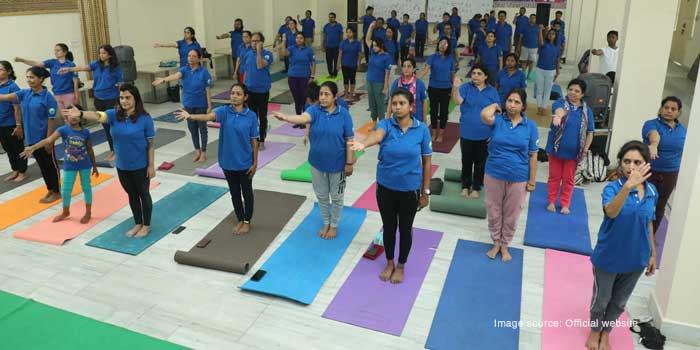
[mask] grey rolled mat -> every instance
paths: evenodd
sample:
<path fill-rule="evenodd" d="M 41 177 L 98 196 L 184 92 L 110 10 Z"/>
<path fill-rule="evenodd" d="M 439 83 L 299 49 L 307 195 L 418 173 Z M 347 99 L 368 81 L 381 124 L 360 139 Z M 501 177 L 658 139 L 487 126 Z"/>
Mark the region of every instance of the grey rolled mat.
<path fill-rule="evenodd" d="M 181 130 L 168 129 L 164 128 L 159 128 L 156 130 L 155 145 L 155 149 L 162 147 L 171 143 L 185 136 L 186 135 L 185 131 Z M 95 156 L 96 162 L 98 167 L 104 167 L 113 168 L 114 166 L 113 162 L 109 162 L 105 161 L 105 159 L 111 151 L 106 151 Z"/>
<path fill-rule="evenodd" d="M 240 235 L 233 234 L 233 228 L 237 221 L 233 212 L 228 215 L 210 232 L 202 240 L 212 239 L 205 248 L 192 247 L 188 252 L 178 250 L 173 257 L 175 261 L 182 264 L 242 274 L 246 273 L 255 264 L 258 259 L 280 232 L 306 199 L 304 196 L 261 190 L 255 190 L 255 211 L 259 216 L 256 221 L 255 215 L 251 224 L 252 230 L 248 234 Z"/>
<path fill-rule="evenodd" d="M 195 152 L 194 150 L 186 155 L 182 156 L 174 161 L 175 166 L 166 172 L 189 176 L 194 176 L 196 168 L 207 168 L 218 162 L 218 140 L 207 143 L 206 161 L 202 163 L 198 162 L 196 163 L 192 162 Z"/>

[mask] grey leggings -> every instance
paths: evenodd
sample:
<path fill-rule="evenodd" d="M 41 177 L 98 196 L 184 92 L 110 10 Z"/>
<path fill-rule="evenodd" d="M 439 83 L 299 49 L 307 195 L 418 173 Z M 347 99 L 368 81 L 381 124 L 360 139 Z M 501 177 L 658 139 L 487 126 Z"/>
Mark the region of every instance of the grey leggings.
<path fill-rule="evenodd" d="M 595 331 L 603 331 L 609 333 L 612 331 L 612 323 L 617 320 L 624 310 L 626 304 L 634 289 L 637 282 L 644 270 L 626 273 L 609 273 L 593 267 L 594 280 L 593 291 L 590 312 L 591 328 Z"/>

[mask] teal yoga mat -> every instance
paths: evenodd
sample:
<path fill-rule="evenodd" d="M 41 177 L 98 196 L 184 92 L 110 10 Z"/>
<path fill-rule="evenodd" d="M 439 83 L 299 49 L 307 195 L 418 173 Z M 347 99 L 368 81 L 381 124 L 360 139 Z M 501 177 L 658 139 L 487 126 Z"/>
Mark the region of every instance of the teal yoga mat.
<path fill-rule="evenodd" d="M 153 204 L 152 222 L 150 234 L 142 238 L 128 237 L 124 234 L 134 226 L 134 218 L 130 217 L 101 235 L 86 243 L 86 245 L 132 255 L 137 255 L 159 240 L 222 196 L 229 191 L 225 188 L 192 183 L 188 183 Z"/>

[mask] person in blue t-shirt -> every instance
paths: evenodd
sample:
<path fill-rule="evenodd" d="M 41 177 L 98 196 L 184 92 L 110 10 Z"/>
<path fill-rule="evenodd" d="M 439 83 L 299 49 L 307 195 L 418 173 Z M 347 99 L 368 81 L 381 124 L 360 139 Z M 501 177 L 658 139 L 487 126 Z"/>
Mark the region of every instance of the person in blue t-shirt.
<path fill-rule="evenodd" d="M 387 52 L 392 59 L 392 65 L 396 65 L 399 57 L 399 50 L 396 43 L 394 39 L 398 34 L 391 28 L 386 28 L 385 35 L 385 43 Z"/>
<path fill-rule="evenodd" d="M 89 129 L 82 127 L 80 116 L 71 116 L 67 118 L 67 124 L 58 128 L 48 137 L 33 145 L 26 148 L 21 156 L 26 159 L 36 150 L 49 145 L 53 145 L 58 138 L 61 138 L 65 149 L 63 168 L 62 201 L 63 206 L 62 213 L 54 217 L 52 221 L 57 222 L 62 220 L 70 216 L 70 206 L 72 193 L 76 178 L 79 174 L 81 188 L 83 192 L 85 205 L 85 211 L 84 215 L 80 220 L 81 225 L 87 223 L 91 218 L 92 196 L 92 189 L 90 179 L 90 174 L 96 177 L 100 174 L 96 165 L 92 142 Z"/>
<path fill-rule="evenodd" d="M 191 27 L 187 26 L 184 30 L 184 36 L 182 40 L 178 40 L 175 44 L 154 43 L 154 48 L 174 48 L 178 49 L 179 61 L 180 67 L 185 67 L 187 64 L 187 58 L 188 54 L 191 50 L 196 49 L 200 50 L 202 49 L 195 36 L 195 30 Z"/>
<path fill-rule="evenodd" d="M 234 67 L 240 55 L 239 50 L 240 45 L 243 43 L 243 35 L 244 29 L 243 20 L 237 17 L 234 22 L 234 29 L 230 31 L 216 36 L 216 39 L 223 39 L 230 38 L 231 56 Z M 234 81 L 236 78 L 234 73 L 234 75 Z"/>
<path fill-rule="evenodd" d="M 364 39 L 367 34 L 369 28 L 371 23 L 372 23 L 377 19 L 373 15 L 374 8 L 371 6 L 366 7 L 365 15 L 361 16 L 362 26 L 362 31 L 363 35 L 362 39 L 364 48 L 365 62 L 369 62 L 369 58 L 371 53 L 370 47 L 364 43 Z"/>
<path fill-rule="evenodd" d="M 561 51 L 557 39 L 557 31 L 554 29 L 548 29 L 546 36 L 546 40 L 543 40 L 542 33 L 540 29 L 538 41 L 540 43 L 536 68 L 535 87 L 536 92 L 535 97 L 538 108 L 538 115 L 542 116 L 546 115 L 546 111 L 547 103 L 550 99 L 552 87 L 559 75 L 560 69 L 560 61 Z"/>
<path fill-rule="evenodd" d="M 354 152 L 346 145 L 353 142 L 354 136 L 352 118 L 348 110 L 336 104 L 337 86 L 334 82 L 328 81 L 321 84 L 319 92 L 319 103 L 311 106 L 301 115 L 286 115 L 280 112 L 272 112 L 278 120 L 302 125 L 309 124 L 309 142 L 310 148 L 308 160 L 311 165 L 312 183 L 324 224 L 318 234 L 323 239 L 334 239 L 337 234 L 337 229 L 342 212 L 346 177 L 352 175 L 355 158 Z"/>
<path fill-rule="evenodd" d="M 473 36 L 471 49 L 474 54 L 474 57 L 478 57 L 478 51 L 481 46 L 485 45 L 486 37 L 486 28 L 487 20 L 481 19 L 479 23 L 479 29 L 474 32 Z"/>
<path fill-rule="evenodd" d="M 349 100 L 356 100 L 360 98 L 355 94 L 356 78 L 356 74 L 359 66 L 360 66 L 362 58 L 361 49 L 362 51 L 362 45 L 357 38 L 356 32 L 353 27 L 348 27 L 346 30 L 346 39 L 342 41 L 339 47 L 338 60 L 340 63 L 343 77 L 344 91 L 343 96 Z"/>
<path fill-rule="evenodd" d="M 273 42 L 273 51 L 277 49 L 277 44 L 281 44 L 286 46 L 288 43 L 283 40 L 283 34 L 290 34 L 290 22 L 293 18 L 290 16 L 286 16 L 285 19 L 284 24 L 281 25 L 278 30 L 274 41 Z M 288 60 L 283 60 L 285 67 L 282 73 L 287 73 L 288 69 Z"/>
<path fill-rule="evenodd" d="M 416 68 L 417 68 L 415 59 L 411 57 L 403 61 L 402 66 L 402 75 L 393 82 L 390 88 L 389 94 L 393 95 L 397 88 L 404 88 L 413 94 L 414 100 L 413 108 L 411 112 L 413 116 L 427 125 L 428 124 L 427 111 L 428 105 L 426 102 L 428 95 L 425 84 L 422 80 L 417 78 L 416 73 Z M 386 119 L 390 117 L 391 105 L 388 103 Z"/>
<path fill-rule="evenodd" d="M 522 6 L 519 10 L 518 14 L 514 17 L 513 24 L 515 26 L 514 35 L 514 40 L 513 45 L 515 48 L 515 52 L 520 53 L 520 48 L 522 45 L 522 33 L 525 28 L 529 22 L 529 18 L 526 14 L 526 8 Z"/>
<path fill-rule="evenodd" d="M 410 18 L 408 14 L 404 14 L 402 22 L 399 27 L 398 32 L 400 35 L 399 43 L 400 47 L 400 62 L 402 62 L 407 58 L 408 58 L 411 42 L 414 36 L 414 29 L 413 25 L 409 23 L 409 18 Z"/>
<path fill-rule="evenodd" d="M 585 345 L 589 349 L 610 349 L 609 336 L 618 317 L 622 314 L 640 276 L 644 273 L 648 276 L 652 276 L 656 269 L 656 251 L 652 226 L 654 211 L 658 196 L 655 186 L 647 181 L 651 175 L 649 149 L 644 143 L 637 141 L 630 141 L 622 146 L 617 156 L 619 166 L 618 171 L 620 178 L 607 184 L 602 193 L 602 201 L 604 218 L 599 230 L 597 242 L 591 257 L 594 279 L 590 309 L 590 319 L 591 329 Z"/>
<path fill-rule="evenodd" d="M 496 43 L 503 51 L 503 57 L 511 51 L 513 31 L 512 26 L 506 22 L 506 17 L 507 15 L 505 11 L 499 11 L 498 16 L 498 22 L 495 27 L 496 39 Z"/>
<path fill-rule="evenodd" d="M 451 10 L 452 13 L 450 17 L 450 22 L 453 28 L 457 39 L 458 41 L 461 35 L 461 18 L 458 13 L 458 8 L 454 6 Z"/>
<path fill-rule="evenodd" d="M 307 86 L 309 81 L 314 79 L 316 67 L 313 49 L 305 46 L 305 39 L 302 32 L 295 33 L 296 42 L 296 46 L 291 46 L 287 49 L 282 46 L 281 55 L 286 58 L 288 57 L 290 62 L 290 68 L 288 74 L 288 84 L 294 100 L 295 110 L 299 115 L 303 112 Z"/>
<path fill-rule="evenodd" d="M 280 55 L 283 59 L 285 67 L 283 71 L 285 73 L 289 73 L 289 64 L 290 64 L 288 56 L 282 55 L 281 50 L 286 48 L 288 51 L 292 46 L 296 46 L 296 33 L 303 33 L 297 29 L 297 21 L 289 17 L 289 19 L 287 22 L 287 30 L 283 30 L 280 34 L 281 38 Z"/>
<path fill-rule="evenodd" d="M 373 51 L 368 62 L 367 79 L 367 91 L 369 102 L 371 118 L 374 124 L 380 118 L 384 118 L 385 114 L 385 99 L 388 93 L 390 69 L 393 63 L 393 59 L 386 51 L 385 41 L 381 38 L 374 38 L 375 27 L 380 21 L 371 23 L 364 41 Z"/>
<path fill-rule="evenodd" d="M 0 102 L 0 143 L 7 154 L 12 172 L 3 181 L 21 182 L 25 180 L 27 168 L 27 161 L 19 156 L 24 148 L 21 114 L 21 110 L 19 104 L 8 101 L 4 102 Z M 16 78 L 14 70 L 10 62 L 2 60 L 0 63 L 0 95 L 5 95 L 16 92 L 21 90 L 15 82 Z"/>
<path fill-rule="evenodd" d="M 535 64 L 537 62 L 539 49 L 542 44 L 540 40 L 544 26 L 536 24 L 536 15 L 532 14 L 529 18 L 529 23 L 522 30 L 520 35 L 521 37 L 521 46 L 515 51 L 519 53 L 521 63 L 521 67 L 526 73 L 527 78 L 529 80 Z"/>
<path fill-rule="evenodd" d="M 563 12 L 560 10 L 559 10 L 555 12 L 555 19 L 550 22 L 550 25 L 554 25 L 555 22 L 559 22 L 561 25 L 559 29 L 561 34 L 563 34 L 565 30 L 565 23 L 563 19 L 562 21 Z"/>
<path fill-rule="evenodd" d="M 326 60 L 328 73 L 334 80 L 337 76 L 338 72 L 338 55 L 340 43 L 343 41 L 343 26 L 336 21 L 336 14 L 332 12 L 328 14 L 329 22 L 323 27 L 323 34 L 322 49 L 326 54 Z"/>
<path fill-rule="evenodd" d="M 505 108 L 506 96 L 510 91 L 517 88 L 520 89 L 526 89 L 527 84 L 524 73 L 519 69 L 517 55 L 514 53 L 507 53 L 504 58 L 504 68 L 497 73 L 495 86 L 499 94 L 503 108 Z"/>
<path fill-rule="evenodd" d="M 237 57 L 234 68 L 233 77 L 233 81 L 244 82 L 245 80 L 245 72 L 243 63 L 244 59 L 248 53 L 253 50 L 251 42 L 252 33 L 245 29 L 242 33 L 242 42 L 239 46 L 238 51 L 239 56 Z"/>
<path fill-rule="evenodd" d="M 503 59 L 502 54 L 503 50 L 496 43 L 496 33 L 492 31 L 487 33 L 484 45 L 481 46 L 478 51 L 477 61 L 483 63 L 488 70 L 488 83 L 493 86 L 495 86 L 496 76 L 498 72 L 503 66 Z"/>
<path fill-rule="evenodd" d="M 390 12 L 391 16 L 387 21 L 387 28 L 391 28 L 394 32 L 395 33 L 394 40 L 396 42 L 398 38 L 398 31 L 401 24 L 401 23 L 397 17 L 397 11 L 393 10 Z"/>
<path fill-rule="evenodd" d="M 566 38 L 565 34 L 563 30 L 561 30 L 562 23 L 558 21 L 555 21 L 550 27 L 556 31 L 557 31 L 557 44 L 560 48 L 560 59 L 564 64 L 566 61 Z"/>
<path fill-rule="evenodd" d="M 245 84 L 248 91 L 248 96 L 247 105 L 257 116 L 259 120 L 259 150 L 265 151 L 265 141 L 267 133 L 268 120 L 267 116 L 268 112 L 268 104 L 271 86 L 270 66 L 273 62 L 273 53 L 264 49 L 264 35 L 260 32 L 256 32 L 252 34 L 251 44 L 254 49 L 247 53 L 243 65 L 245 68 Z"/>
<path fill-rule="evenodd" d="M 469 20 L 467 24 L 469 38 L 468 36 L 468 43 L 470 48 L 473 47 L 473 36 L 480 28 L 480 23 L 481 17 L 482 15 L 477 13 L 473 17 L 473 18 Z"/>
<path fill-rule="evenodd" d="M 444 27 L 449 23 L 450 23 L 450 15 L 448 12 L 444 12 L 442 16 L 442 22 L 437 23 L 433 29 L 433 32 L 437 34 L 438 38 L 444 31 Z"/>
<path fill-rule="evenodd" d="M 659 193 L 654 222 L 654 232 L 656 232 L 664 216 L 667 202 L 676 185 L 687 132 L 686 127 L 682 125 L 678 119 L 682 109 L 682 103 L 680 99 L 674 96 L 668 96 L 662 100 L 660 109 L 657 118 L 646 121 L 642 129 L 642 136 L 645 143 L 649 145 L 651 160 L 652 176 L 648 179 L 657 189 Z"/>
<path fill-rule="evenodd" d="M 485 16 L 485 19 L 487 19 L 487 23 L 486 30 L 487 32 L 494 31 L 497 21 L 496 14 L 495 10 L 491 10 L 488 15 L 489 16 Z"/>
<path fill-rule="evenodd" d="M 421 12 L 419 19 L 415 23 L 415 58 L 423 58 L 424 56 L 425 42 L 429 41 L 428 34 L 428 23 L 425 12 Z"/>
<path fill-rule="evenodd" d="M 443 33 L 438 38 L 449 38 L 450 42 L 451 50 L 453 59 L 455 63 L 455 70 L 459 70 L 459 54 L 457 49 L 458 47 L 458 43 L 457 38 L 451 23 L 447 23 L 443 29 Z"/>
<path fill-rule="evenodd" d="M 535 191 L 537 167 L 537 158 L 539 135 L 537 125 L 526 116 L 527 98 L 525 90 L 521 89 L 513 89 L 508 94 L 506 99 L 505 108 L 501 108 L 499 103 L 493 103 L 482 110 L 480 114 L 482 122 L 490 128 L 491 132 L 488 148 L 489 155 L 486 164 L 484 181 L 487 189 L 485 201 L 488 215 L 488 225 L 493 245 L 486 255 L 493 260 L 499 252 L 502 256 L 502 261 L 506 262 L 512 259 L 509 253 L 508 248 L 514 236 L 518 221 L 528 192 Z"/>
<path fill-rule="evenodd" d="M 180 68 L 178 72 L 163 78 L 156 79 L 152 84 L 156 86 L 166 82 L 180 80 L 182 81 L 182 102 L 183 106 L 188 113 L 195 114 L 203 114 L 210 113 L 212 109 L 211 90 L 212 83 L 210 74 L 206 68 L 200 64 L 201 56 L 200 50 L 191 50 L 188 56 L 188 66 Z M 199 122 L 192 120 L 187 121 L 188 128 L 191 134 L 192 141 L 195 151 L 193 162 L 205 162 L 208 139 L 208 128 L 206 122 Z"/>
<path fill-rule="evenodd" d="M 430 72 L 428 92 L 430 102 L 431 132 L 431 139 L 435 142 L 442 142 L 449 114 L 450 97 L 452 89 L 452 84 L 455 74 L 455 64 L 452 55 L 452 46 L 448 38 L 444 37 L 438 41 L 437 47 L 437 51 L 427 59 L 426 64 L 417 76 L 422 80 Z"/>
<path fill-rule="evenodd" d="M 398 88 L 391 97 L 392 118 L 382 120 L 364 141 L 355 140 L 352 144 L 351 150 L 360 151 L 379 143 L 377 171 L 377 186 L 376 195 L 383 226 L 383 239 L 387 264 L 379 276 L 382 281 L 390 280 L 394 284 L 403 282 L 405 265 L 409 256 L 412 243 L 412 226 L 417 211 L 429 205 L 432 149 L 429 129 L 424 123 L 412 115 L 414 100 L 411 92 L 403 88 Z M 400 235 L 398 264 L 394 263 L 397 228 Z"/>
<path fill-rule="evenodd" d="M 258 120 L 255 112 L 248 108 L 246 104 L 249 98 L 249 94 L 245 85 L 241 83 L 234 83 L 230 90 L 230 104 L 218 107 L 206 114 L 191 114 L 184 110 L 176 112 L 178 119 L 191 119 L 204 122 L 215 121 L 220 123 L 219 142 L 218 140 L 219 165 L 222 169 L 228 184 L 236 217 L 238 222 L 233 228 L 233 234 L 245 234 L 250 232 L 254 208 L 254 196 L 252 181 L 257 169 L 258 159 L 258 143 L 257 139 L 259 135 Z"/>
<path fill-rule="evenodd" d="M 304 19 L 300 19 L 300 15 L 297 15 L 297 20 L 302 27 L 302 31 L 305 39 L 306 46 L 311 48 L 313 44 L 315 35 L 315 30 L 316 26 L 315 22 L 312 18 L 312 11 L 306 10 Z"/>

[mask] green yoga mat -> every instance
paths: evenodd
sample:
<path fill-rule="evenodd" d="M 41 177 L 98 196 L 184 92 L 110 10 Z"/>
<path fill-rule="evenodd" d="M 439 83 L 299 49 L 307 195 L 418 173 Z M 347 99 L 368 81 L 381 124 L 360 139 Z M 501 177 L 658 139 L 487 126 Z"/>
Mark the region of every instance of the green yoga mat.
<path fill-rule="evenodd" d="M 312 183 L 311 170 L 311 166 L 308 160 L 295 169 L 282 170 L 280 175 L 282 180 L 303 182 Z M 360 157 L 364 152 L 360 151 L 356 151 L 355 154 L 356 157 Z"/>
<path fill-rule="evenodd" d="M 340 81 L 342 81 L 343 77 L 341 73 L 340 73 L 335 77 L 337 78 L 333 78 L 329 75 L 326 75 L 322 77 L 317 78 L 316 81 L 319 85 L 327 81 L 331 81 L 336 83 Z"/>
<path fill-rule="evenodd" d="M 448 110 L 448 114 L 452 112 L 455 109 L 456 105 L 452 99 L 451 98 L 449 103 Z M 428 104 L 427 113 L 429 115 L 431 110 L 430 108 L 430 104 Z"/>
<path fill-rule="evenodd" d="M 269 76 L 271 77 L 271 82 L 275 82 L 283 79 L 287 77 L 287 73 L 285 73 L 281 71 L 273 73 Z"/>
<path fill-rule="evenodd" d="M 0 337 L 3 349 L 43 350 L 48 349 L 56 350 L 91 349 L 109 350 L 126 349 L 134 350 L 143 349 L 188 349 L 182 346 L 138 333 L 106 323 L 89 318 L 14 295 L 0 291 Z"/>
<path fill-rule="evenodd" d="M 465 216 L 481 218 L 486 218 L 485 193 L 481 190 L 479 199 L 464 199 L 460 194 L 462 190 L 461 183 L 461 171 L 453 169 L 446 169 L 445 172 L 443 189 L 440 195 L 431 196 L 430 203 L 430 207 L 431 211 L 441 212 Z"/>

